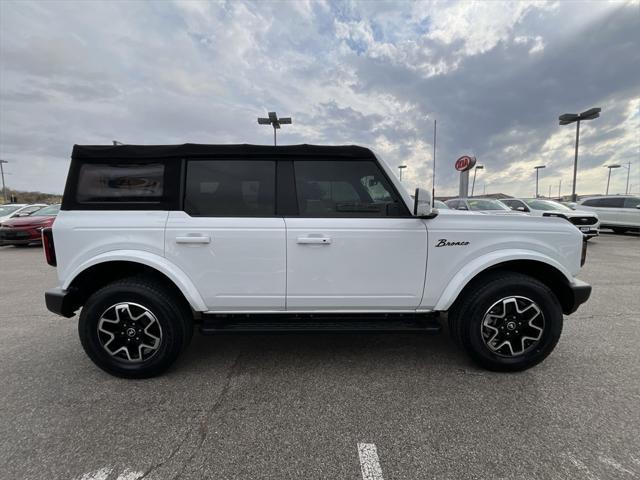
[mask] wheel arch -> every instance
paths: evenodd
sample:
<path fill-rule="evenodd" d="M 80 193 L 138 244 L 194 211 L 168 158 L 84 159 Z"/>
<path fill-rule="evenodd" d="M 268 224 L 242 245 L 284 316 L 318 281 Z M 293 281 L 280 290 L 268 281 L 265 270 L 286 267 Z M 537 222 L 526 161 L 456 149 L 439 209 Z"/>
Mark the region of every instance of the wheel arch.
<path fill-rule="evenodd" d="M 530 276 L 549 287 L 558 299 L 565 314 L 573 313 L 574 294 L 571 288 L 571 277 L 567 272 L 548 261 L 531 258 L 527 259 L 512 259 L 494 263 L 476 271 L 473 275 L 468 275 L 465 281 L 453 282 L 452 288 L 444 292 L 437 304 L 435 310 L 449 310 L 476 285 L 483 282 L 486 277 L 500 271 L 518 273 Z"/>
<path fill-rule="evenodd" d="M 121 252 L 116 254 L 112 253 L 101 255 L 77 267 L 62 285 L 63 289 L 73 293 L 74 304 L 77 308 L 83 305 L 89 296 L 104 285 L 119 279 L 143 275 L 155 279 L 167 287 L 188 305 L 193 311 L 200 312 L 206 310 L 206 306 L 201 296 L 186 274 L 162 257 L 146 252 L 137 252 L 133 254 Z"/>

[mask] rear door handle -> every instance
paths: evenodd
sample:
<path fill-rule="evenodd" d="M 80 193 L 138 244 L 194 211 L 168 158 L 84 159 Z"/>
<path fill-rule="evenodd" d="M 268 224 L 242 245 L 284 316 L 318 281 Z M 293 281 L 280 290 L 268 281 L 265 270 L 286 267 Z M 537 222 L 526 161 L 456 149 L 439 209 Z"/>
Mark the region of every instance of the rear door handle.
<path fill-rule="evenodd" d="M 198 235 L 190 235 L 186 236 L 177 236 L 175 240 L 179 244 L 210 244 L 211 240 L 210 236 Z"/>
<path fill-rule="evenodd" d="M 322 236 L 315 237 L 311 236 L 307 236 L 305 237 L 298 237 L 297 239 L 297 243 L 300 244 L 331 244 L 331 239 L 330 237 Z"/>

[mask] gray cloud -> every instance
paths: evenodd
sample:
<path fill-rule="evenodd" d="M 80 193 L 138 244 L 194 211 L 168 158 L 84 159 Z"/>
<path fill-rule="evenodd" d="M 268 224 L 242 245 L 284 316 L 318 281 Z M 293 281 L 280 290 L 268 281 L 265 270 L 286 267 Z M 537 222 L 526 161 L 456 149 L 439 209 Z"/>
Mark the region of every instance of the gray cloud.
<path fill-rule="evenodd" d="M 276 3 L 231 2 L 218 4 L 194 2 L 152 3 L 76 2 L 1 2 L 0 6 L 0 156 L 10 161 L 12 187 L 61 192 L 73 143 L 108 143 L 114 139 L 132 143 L 229 142 L 270 143 L 270 131 L 256 124 L 255 117 L 271 109 L 294 117 L 294 124 L 279 132 L 282 143 L 358 143 L 375 148 L 394 166 L 406 162 L 409 186 L 430 185 L 432 119 L 438 118 L 439 191 L 455 192 L 457 177 L 451 166 L 457 155 L 475 153 L 488 168 L 481 174 L 490 189 L 516 193 L 529 188 L 532 176 L 528 165 L 542 161 L 548 164 L 544 181 L 567 182 L 572 159 L 573 129 L 557 126 L 557 114 L 601 105 L 603 117 L 583 127 L 580 184 L 590 191 L 600 187 L 600 166 L 609 161 L 635 161 L 640 169 L 638 139 L 640 96 L 640 18 L 638 1 L 616 4 L 567 2 L 558 4 L 513 2 L 479 10 L 470 3 L 322 2 Z M 478 28 L 466 28 L 471 19 Z"/>

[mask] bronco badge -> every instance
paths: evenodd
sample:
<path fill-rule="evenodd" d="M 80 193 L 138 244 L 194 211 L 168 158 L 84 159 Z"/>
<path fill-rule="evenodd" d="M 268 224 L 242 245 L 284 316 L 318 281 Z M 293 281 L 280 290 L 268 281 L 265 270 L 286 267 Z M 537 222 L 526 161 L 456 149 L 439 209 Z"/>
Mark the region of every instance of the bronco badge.
<path fill-rule="evenodd" d="M 469 245 L 470 241 L 447 241 L 447 239 L 439 239 L 436 245 L 435 244 L 436 247 L 455 246 L 464 246 Z"/>

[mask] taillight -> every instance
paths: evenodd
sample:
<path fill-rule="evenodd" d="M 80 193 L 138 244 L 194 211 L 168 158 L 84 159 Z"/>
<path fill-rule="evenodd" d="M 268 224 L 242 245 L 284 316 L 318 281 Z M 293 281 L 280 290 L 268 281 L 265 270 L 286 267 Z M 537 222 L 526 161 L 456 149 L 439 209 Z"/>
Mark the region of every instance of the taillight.
<path fill-rule="evenodd" d="M 584 265 L 586 261 L 587 251 L 587 241 L 586 237 L 583 237 L 582 245 L 581 260 L 581 264 L 579 265 L 583 266 Z"/>
<path fill-rule="evenodd" d="M 51 227 L 46 228 L 42 229 L 42 239 L 43 247 L 47 263 L 52 266 L 57 266 L 55 251 L 53 236 Z"/>

